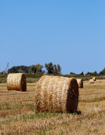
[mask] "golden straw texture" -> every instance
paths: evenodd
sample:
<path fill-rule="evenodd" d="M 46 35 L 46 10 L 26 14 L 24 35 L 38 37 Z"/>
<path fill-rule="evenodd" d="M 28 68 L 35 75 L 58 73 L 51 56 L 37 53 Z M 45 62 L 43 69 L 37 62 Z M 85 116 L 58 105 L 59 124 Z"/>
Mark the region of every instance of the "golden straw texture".
<path fill-rule="evenodd" d="M 79 88 L 83 88 L 83 80 L 81 79 L 77 79 L 78 86 Z"/>
<path fill-rule="evenodd" d="M 96 77 L 93 77 L 93 81 L 96 81 Z"/>
<path fill-rule="evenodd" d="M 76 80 L 75 78 L 69 78 L 65 77 L 51 76 L 45 75 L 40 78 L 40 79 L 37 83 L 37 85 L 35 93 L 35 112 L 73 112 L 77 111 L 78 101 L 79 94 L 77 81 Z"/>
<path fill-rule="evenodd" d="M 21 73 L 12 73 L 14 74 L 9 74 L 7 77 L 7 89 L 10 90 L 15 90 L 22 91 L 26 91 L 26 78 L 25 74 Z"/>
<path fill-rule="evenodd" d="M 89 80 L 90 84 L 94 84 L 94 83 L 93 79 L 91 79 Z"/>

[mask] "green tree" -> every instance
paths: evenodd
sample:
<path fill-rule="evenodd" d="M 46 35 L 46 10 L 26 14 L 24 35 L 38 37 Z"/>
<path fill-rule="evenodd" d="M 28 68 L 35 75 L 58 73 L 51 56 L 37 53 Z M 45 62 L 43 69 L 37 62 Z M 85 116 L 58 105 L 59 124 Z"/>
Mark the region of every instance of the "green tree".
<path fill-rule="evenodd" d="M 99 75 L 105 75 L 105 68 L 101 71 L 100 71 Z"/>
<path fill-rule="evenodd" d="M 74 72 L 70 72 L 70 75 L 75 75 L 75 73 Z"/>
<path fill-rule="evenodd" d="M 54 63 L 53 69 L 54 69 L 53 73 L 54 75 L 58 74 L 58 70 L 56 65 Z"/>
<path fill-rule="evenodd" d="M 43 66 L 44 65 L 37 64 L 35 65 L 31 65 L 30 69 L 29 70 L 30 73 L 36 73 L 43 74 L 45 71 L 42 70 Z"/>
<path fill-rule="evenodd" d="M 94 72 L 88 72 L 84 75 L 91 76 L 97 76 L 98 74 L 96 71 Z"/>
<path fill-rule="evenodd" d="M 49 64 L 45 63 L 45 65 L 46 70 L 47 68 L 48 74 L 52 74 L 54 72 L 54 68 L 52 62 L 48 63 Z"/>
<path fill-rule="evenodd" d="M 36 69 L 35 65 L 31 65 L 30 70 L 29 68 L 29 73 L 36 73 Z"/>
<path fill-rule="evenodd" d="M 61 73 L 61 68 L 59 64 L 57 64 L 57 73 Z"/>
<path fill-rule="evenodd" d="M 58 71 L 56 64 L 55 63 L 53 67 L 55 72 L 59 72 Z"/>
<path fill-rule="evenodd" d="M 21 65 L 22 66 L 14 66 L 8 70 L 8 73 L 28 73 L 28 71 L 30 67 L 29 66 L 25 66 Z"/>
<path fill-rule="evenodd" d="M 53 66 L 52 62 L 51 62 L 47 64 L 46 62 L 45 67 L 47 69 L 47 73 L 50 74 L 60 74 L 61 72 L 61 68 L 59 64 L 56 65 L 55 63 Z"/>
<path fill-rule="evenodd" d="M 84 75 L 84 73 L 82 72 L 78 75 Z"/>

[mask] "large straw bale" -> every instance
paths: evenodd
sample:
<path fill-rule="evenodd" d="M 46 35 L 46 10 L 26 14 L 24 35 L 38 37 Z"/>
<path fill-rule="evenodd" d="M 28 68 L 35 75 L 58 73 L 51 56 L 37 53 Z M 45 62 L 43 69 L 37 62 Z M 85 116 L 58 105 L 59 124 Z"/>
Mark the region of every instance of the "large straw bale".
<path fill-rule="evenodd" d="M 77 79 L 78 86 L 79 88 L 83 88 L 83 79 Z"/>
<path fill-rule="evenodd" d="M 78 101 L 79 94 L 77 80 L 74 78 L 61 77 L 55 76 L 51 76 L 45 75 L 40 78 L 40 79 L 37 83 L 37 85 L 35 93 L 35 112 L 73 112 L 77 111 Z"/>
<path fill-rule="evenodd" d="M 96 77 L 91 78 L 94 80 L 92 81 L 96 81 Z"/>
<path fill-rule="evenodd" d="M 11 73 L 13 74 L 8 74 L 7 79 L 7 89 L 10 90 L 15 90 L 22 91 L 26 91 L 26 78 L 25 74 L 21 73 Z"/>
<path fill-rule="evenodd" d="M 89 80 L 90 84 L 94 84 L 94 83 L 93 79 L 91 79 Z"/>

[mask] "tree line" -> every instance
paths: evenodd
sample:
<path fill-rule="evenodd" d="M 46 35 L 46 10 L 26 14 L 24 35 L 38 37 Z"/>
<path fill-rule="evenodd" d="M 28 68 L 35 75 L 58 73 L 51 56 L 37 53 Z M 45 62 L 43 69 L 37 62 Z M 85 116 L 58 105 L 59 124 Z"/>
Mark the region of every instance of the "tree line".
<path fill-rule="evenodd" d="M 42 64 L 37 64 L 29 66 L 23 66 L 25 65 L 19 66 L 14 66 L 8 70 L 8 73 L 30 73 L 37 74 L 35 73 L 40 74 L 46 74 L 44 73 L 51 74 L 56 74 L 54 75 L 59 74 L 61 74 L 61 66 L 58 64 L 54 64 L 51 62 L 49 63 L 45 63 L 45 66 L 41 65 Z M 96 71 L 94 72 L 87 72 L 85 75 L 90 76 L 92 76 L 105 75 L 105 67 L 103 70 L 98 73 Z M 80 74 L 76 74 L 72 72 L 70 72 L 70 75 L 84 75 L 84 73 L 82 71 Z M 42 69 L 45 67 L 46 71 Z"/>
<path fill-rule="evenodd" d="M 72 72 L 70 72 L 70 75 L 81 75 L 92 76 L 105 75 L 105 67 L 103 70 L 98 73 L 96 71 L 94 72 L 87 72 L 85 75 L 82 71 L 80 74 L 76 74 Z"/>
<path fill-rule="evenodd" d="M 35 73 L 40 74 L 44 74 L 45 72 L 45 70 L 43 70 L 44 66 L 38 63 L 38 64 L 33 65 L 29 66 L 22 66 L 24 65 L 20 66 L 14 66 L 8 70 L 8 73 L 30 73 L 37 74 Z M 45 63 L 45 67 L 47 72 L 47 74 L 61 74 L 61 66 L 58 64 L 54 64 L 51 62 L 49 63 Z"/>

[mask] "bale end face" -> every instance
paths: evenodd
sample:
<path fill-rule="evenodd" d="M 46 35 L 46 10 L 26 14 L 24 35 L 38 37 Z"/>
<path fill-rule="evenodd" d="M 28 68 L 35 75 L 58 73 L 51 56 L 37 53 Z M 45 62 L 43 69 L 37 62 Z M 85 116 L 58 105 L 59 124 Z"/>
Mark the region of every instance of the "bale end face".
<path fill-rule="evenodd" d="M 68 91 L 67 96 L 67 100 L 66 104 L 67 108 L 66 106 L 67 110 L 67 112 L 76 112 L 77 111 L 78 103 L 78 99 L 79 95 L 78 86 L 77 80 L 74 78 L 72 78 L 70 82 Z"/>
<path fill-rule="evenodd" d="M 79 88 L 83 88 L 83 79 L 77 79 L 78 86 Z"/>

